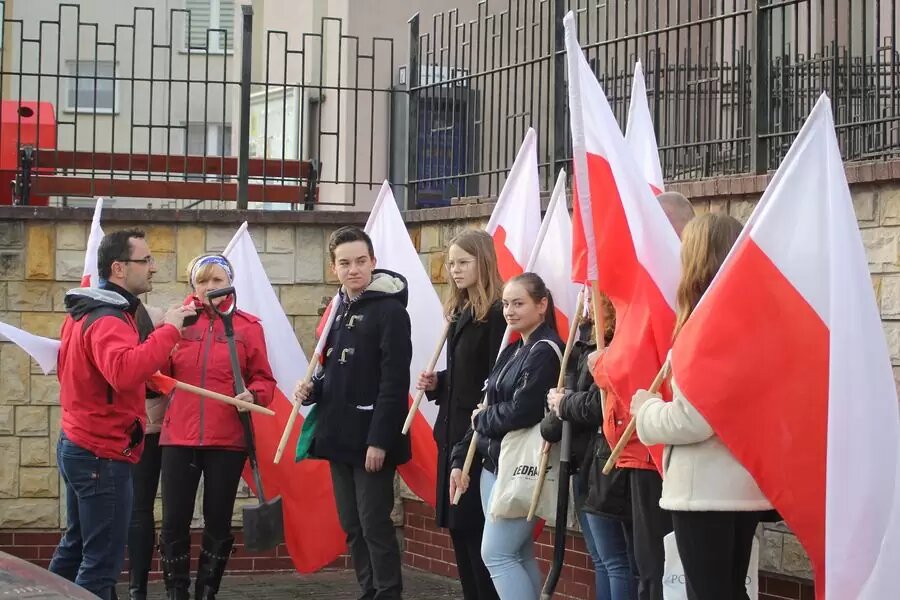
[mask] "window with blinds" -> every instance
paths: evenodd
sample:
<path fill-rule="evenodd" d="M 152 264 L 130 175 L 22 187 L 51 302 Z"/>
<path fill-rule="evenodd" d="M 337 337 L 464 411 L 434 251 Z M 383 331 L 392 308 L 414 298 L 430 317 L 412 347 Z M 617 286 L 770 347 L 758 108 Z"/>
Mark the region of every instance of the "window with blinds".
<path fill-rule="evenodd" d="M 190 11 L 190 18 L 186 25 L 186 43 L 190 51 L 224 52 L 234 50 L 234 34 L 235 0 L 185 0 L 185 8 Z"/>
<path fill-rule="evenodd" d="M 81 61 L 67 61 L 67 67 L 69 75 L 66 102 L 66 109 L 70 111 L 101 113 L 113 113 L 117 111 L 118 98 L 117 94 L 116 67 L 114 62 L 102 60 L 83 60 Z"/>

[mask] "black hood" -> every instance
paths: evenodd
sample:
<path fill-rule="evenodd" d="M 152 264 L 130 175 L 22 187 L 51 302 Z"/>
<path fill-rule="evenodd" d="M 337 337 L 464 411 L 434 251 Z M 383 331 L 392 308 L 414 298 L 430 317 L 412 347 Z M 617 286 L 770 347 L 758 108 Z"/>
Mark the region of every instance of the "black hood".
<path fill-rule="evenodd" d="M 75 288 L 66 293 L 64 301 L 66 311 L 77 321 L 96 308 L 105 306 L 125 311 L 129 308 L 129 301 L 121 295 L 112 291 L 95 288 Z"/>
<path fill-rule="evenodd" d="M 400 301 L 405 308 L 408 303 L 408 282 L 404 276 L 396 272 L 384 269 L 375 269 L 373 272 L 373 277 L 372 281 L 359 297 L 352 302 L 362 302 L 392 297 Z"/>

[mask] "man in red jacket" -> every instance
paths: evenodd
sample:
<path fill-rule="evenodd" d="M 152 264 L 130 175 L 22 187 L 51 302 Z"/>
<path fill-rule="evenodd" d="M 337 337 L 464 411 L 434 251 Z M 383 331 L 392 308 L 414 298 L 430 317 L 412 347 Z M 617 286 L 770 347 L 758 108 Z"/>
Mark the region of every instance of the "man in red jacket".
<path fill-rule="evenodd" d="M 130 230 L 108 234 L 101 242 L 98 253 L 98 271 L 104 283 L 101 289 L 81 288 L 68 291 L 64 300 L 68 314 L 63 324 L 58 362 L 62 424 L 57 450 L 58 467 L 65 486 L 68 526 L 53 556 L 49 570 L 68 579 L 104 599 L 114 598 L 114 587 L 124 562 L 124 552 L 133 499 L 132 465 L 140 459 L 144 431 L 146 380 L 164 364 L 179 340 L 184 318 L 196 310 L 183 306 L 167 311 L 162 324 L 141 343 L 135 315 L 140 305 L 137 295 L 151 291 L 154 261 L 142 231 Z"/>

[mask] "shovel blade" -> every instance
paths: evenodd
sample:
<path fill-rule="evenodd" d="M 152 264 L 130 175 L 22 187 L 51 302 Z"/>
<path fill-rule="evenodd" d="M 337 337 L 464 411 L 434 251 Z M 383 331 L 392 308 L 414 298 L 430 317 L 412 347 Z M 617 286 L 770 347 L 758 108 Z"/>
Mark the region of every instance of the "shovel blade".
<path fill-rule="evenodd" d="M 244 546 L 251 551 L 264 551 L 272 549 L 284 542 L 282 499 L 278 496 L 264 503 L 243 507 L 243 522 Z"/>

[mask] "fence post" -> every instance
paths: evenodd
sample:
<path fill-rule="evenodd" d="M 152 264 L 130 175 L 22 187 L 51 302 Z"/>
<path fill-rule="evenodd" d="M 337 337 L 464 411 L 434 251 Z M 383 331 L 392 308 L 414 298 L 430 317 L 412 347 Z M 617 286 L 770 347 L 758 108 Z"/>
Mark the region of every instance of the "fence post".
<path fill-rule="evenodd" d="M 768 143 L 769 123 L 768 102 L 770 83 L 769 73 L 770 65 L 770 21 L 766 9 L 767 0 L 754 0 L 751 19 L 751 36 L 750 41 L 753 45 L 751 79 L 750 148 L 750 171 L 755 174 L 765 174 L 768 170 Z"/>
<path fill-rule="evenodd" d="M 552 183 L 555 179 L 559 169 L 566 165 L 568 145 L 567 128 L 568 122 L 566 72 L 567 68 L 566 61 L 565 31 L 563 22 L 566 12 L 565 0 L 554 0 L 553 18 L 555 46 L 553 63 L 554 75 L 553 128 L 553 171 L 547 181 Z"/>
<path fill-rule="evenodd" d="M 241 48 L 242 52 L 240 94 L 240 120 L 239 143 L 237 208 L 245 211 L 248 207 L 249 151 L 250 106 L 251 84 L 252 52 L 252 29 L 253 11 L 252 6 L 244 4 L 242 8 L 242 33 Z"/>
<path fill-rule="evenodd" d="M 413 182 L 418 178 L 417 166 L 419 145 L 418 144 L 419 116 L 418 87 L 420 83 L 420 61 L 419 50 L 420 18 L 418 12 L 409 19 L 409 45 L 407 87 L 408 91 L 407 100 L 407 141 L 406 210 L 417 208 L 417 184 Z"/>

